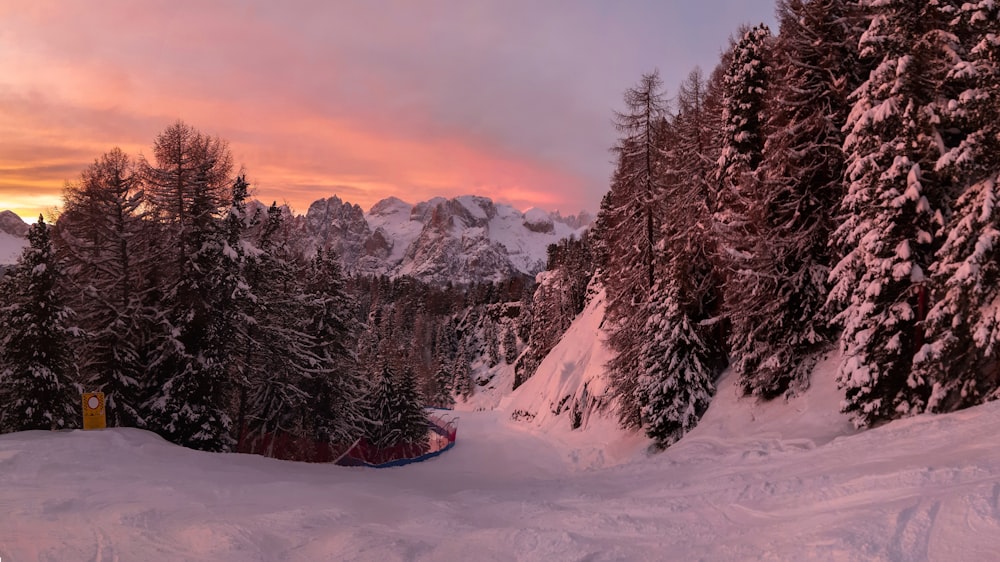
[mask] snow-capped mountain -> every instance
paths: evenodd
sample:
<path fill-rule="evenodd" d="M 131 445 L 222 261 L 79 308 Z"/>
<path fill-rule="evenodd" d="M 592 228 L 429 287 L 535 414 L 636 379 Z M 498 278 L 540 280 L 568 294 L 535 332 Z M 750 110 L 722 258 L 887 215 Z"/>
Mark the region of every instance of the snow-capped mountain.
<path fill-rule="evenodd" d="M 536 209 L 523 213 L 512 207 L 478 196 L 463 196 L 451 199 L 436 198 L 413 205 L 393 197 L 378 202 L 365 214 L 358 205 L 345 202 L 335 196 L 314 202 L 303 217 L 298 217 L 295 222 L 306 242 L 334 248 L 341 255 L 346 272 L 362 274 L 410 275 L 430 283 L 465 283 L 487 280 L 499 280 L 518 273 L 532 275 L 545 268 L 547 246 L 571 235 L 579 235 L 587 225 L 577 226 L 587 217 L 565 217 Z"/>

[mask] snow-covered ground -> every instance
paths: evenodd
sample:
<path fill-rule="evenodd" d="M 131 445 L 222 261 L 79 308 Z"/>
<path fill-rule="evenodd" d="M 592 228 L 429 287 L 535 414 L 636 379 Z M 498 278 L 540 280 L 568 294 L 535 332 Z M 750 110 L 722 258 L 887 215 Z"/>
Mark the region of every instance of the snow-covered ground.
<path fill-rule="evenodd" d="M 722 380 L 717 398 L 699 427 L 669 451 L 648 456 L 641 438 L 625 436 L 617 465 L 593 469 L 590 454 L 581 456 L 568 431 L 513 422 L 506 411 L 460 412 L 458 444 L 448 453 L 421 464 L 381 470 L 286 462 L 245 455 L 204 453 L 182 449 L 140 430 L 28 432 L 0 436 L 0 559 L 7 561 L 50 560 L 503 560 L 997 560 L 1000 549 L 1000 403 L 948 415 L 918 417 L 857 434 L 838 412 L 832 359 L 820 364 L 812 390 L 792 401 L 761 405 L 737 398 L 732 380 Z M 589 429 L 594 440 L 606 439 L 614 429 Z"/>

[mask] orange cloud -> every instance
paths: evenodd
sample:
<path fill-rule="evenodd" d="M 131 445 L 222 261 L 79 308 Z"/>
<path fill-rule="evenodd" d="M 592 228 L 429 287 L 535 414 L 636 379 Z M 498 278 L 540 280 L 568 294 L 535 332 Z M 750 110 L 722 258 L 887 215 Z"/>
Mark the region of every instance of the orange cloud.
<path fill-rule="evenodd" d="M 287 202 L 302 213 L 313 200 L 336 194 L 365 208 L 385 197 L 394 196 L 414 202 L 432 197 L 477 193 L 522 207 L 572 205 L 554 194 L 579 181 L 571 176 L 502 153 L 473 138 L 410 137 L 398 131 L 365 128 L 365 115 L 348 118 L 310 114 L 296 108 L 262 107 L 254 101 L 171 98 L 165 95 L 149 96 L 144 103 L 130 101 L 110 110 L 92 79 L 86 79 L 69 101 L 35 93 L 0 96 L 6 109 L 0 117 L 0 208 L 10 208 L 22 216 L 35 217 L 40 210 L 58 205 L 64 183 L 75 179 L 87 164 L 116 145 L 133 154 L 147 153 L 157 132 L 179 116 L 207 133 L 228 139 L 237 161 L 244 165 L 260 199 Z M 160 107 L 172 108 L 178 116 L 160 115 Z"/>
<path fill-rule="evenodd" d="M 232 144 L 237 157 L 248 163 L 260 161 L 260 166 L 249 165 L 248 173 L 256 184 L 258 197 L 285 199 L 297 210 L 303 210 L 319 196 L 338 195 L 365 208 L 385 197 L 394 196 L 413 202 L 437 196 L 454 196 L 471 193 L 481 194 L 522 207 L 565 205 L 572 204 L 558 197 L 556 189 L 570 187 L 579 180 L 568 175 L 503 155 L 500 151 L 477 145 L 474 139 L 452 138 L 408 138 L 392 131 L 366 130 L 356 123 L 305 116 L 278 116 L 266 124 L 274 141 L 264 145 L 237 140 Z"/>
<path fill-rule="evenodd" d="M 385 75 L 357 73 L 356 44 L 315 51 L 323 45 L 297 41 L 252 8 L 237 21 L 226 7 L 200 5 L 198 19 L 167 2 L 143 6 L 123 1 L 95 12 L 90 6 L 37 1 L 24 6 L 0 5 L 0 18 L 8 23 L 0 37 L 0 206 L 29 217 L 58 203 L 66 181 L 73 181 L 87 164 L 115 145 L 134 155 L 149 153 L 155 135 L 178 117 L 203 131 L 229 140 L 237 162 L 243 163 L 260 199 L 287 202 L 302 213 L 313 200 L 336 194 L 365 208 L 390 195 L 414 202 L 434 197 L 478 193 L 522 208 L 537 206 L 577 210 L 584 205 L 574 196 L 584 179 L 557 166 L 534 159 L 530 150 L 516 153 L 475 128 L 439 124 L 434 107 L 407 103 L 407 93 Z M 408 40 L 426 41 L 430 36 L 411 28 Z M 367 56 L 379 56 L 378 48 L 363 47 Z M 399 74 L 412 77 L 413 69 L 401 67 Z M 454 108 L 460 116 L 469 109 Z"/>

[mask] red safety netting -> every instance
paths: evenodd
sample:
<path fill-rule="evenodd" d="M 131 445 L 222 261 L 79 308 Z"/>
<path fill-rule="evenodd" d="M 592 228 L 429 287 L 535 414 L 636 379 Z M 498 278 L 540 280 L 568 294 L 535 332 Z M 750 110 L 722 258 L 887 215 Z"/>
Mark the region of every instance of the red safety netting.
<path fill-rule="evenodd" d="M 261 434 L 250 434 L 243 430 L 237 447 L 237 452 L 261 455 L 277 459 L 310 462 L 332 462 L 344 466 L 367 466 L 378 467 L 399 466 L 428 459 L 441 454 L 455 444 L 457 437 L 456 419 L 432 412 L 429 416 L 428 439 L 423 443 L 403 443 L 387 448 L 374 447 L 362 438 L 351 444 L 333 444 L 297 436 L 284 432 L 273 432 Z"/>

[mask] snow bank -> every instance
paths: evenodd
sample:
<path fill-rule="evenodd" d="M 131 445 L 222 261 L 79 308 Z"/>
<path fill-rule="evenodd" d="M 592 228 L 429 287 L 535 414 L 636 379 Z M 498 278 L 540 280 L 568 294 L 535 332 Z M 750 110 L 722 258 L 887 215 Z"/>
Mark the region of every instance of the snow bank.
<path fill-rule="evenodd" d="M 612 355 L 606 344 L 606 336 L 602 329 L 606 295 L 601 291 L 595 295 L 539 367 L 535 375 L 506 397 L 490 399 L 481 398 L 476 404 L 480 409 L 487 405 L 501 411 L 527 428 L 559 442 L 565 454 L 575 468 L 592 469 L 633 461 L 641 456 L 652 442 L 639 433 L 620 430 L 611 407 L 605 368 Z M 816 366 L 812 388 L 802 395 L 787 401 L 760 402 L 742 396 L 733 376 L 727 371 L 720 378 L 716 395 L 701 422 L 675 449 L 708 440 L 724 440 L 740 448 L 757 446 L 814 448 L 855 431 L 849 417 L 839 412 L 842 393 L 836 388 L 835 377 L 840 355 L 825 358 Z"/>
<path fill-rule="evenodd" d="M 1000 428 L 1000 404 L 994 403 L 950 415 L 917 417 L 858 434 L 833 435 L 829 428 L 807 429 L 822 416 L 796 410 L 807 402 L 752 408 L 723 394 L 704 424 L 666 452 L 610 468 L 578 472 L 562 443 L 496 412 L 461 412 L 458 445 L 442 457 L 406 467 L 380 470 L 285 462 L 247 455 L 202 453 L 176 447 L 149 433 L 128 428 L 88 432 L 26 432 L 0 436 L 0 559 L 21 561 L 42 560 L 441 560 L 993 560 L 1000 545 L 1000 448 L 993 445 Z M 808 392 L 809 405 L 830 403 L 821 385 Z M 783 422 L 800 419 L 802 427 L 785 428 Z"/>
<path fill-rule="evenodd" d="M 594 469 L 631 460 L 650 443 L 641 435 L 620 430 L 607 398 L 608 383 L 605 374 L 605 365 L 611 357 L 602 328 L 606 295 L 601 291 L 594 295 L 563 336 L 542 362 L 534 375 L 512 393 L 500 400 L 497 408 L 513 419 L 551 439 L 559 441 L 566 457 L 576 469 Z"/>

